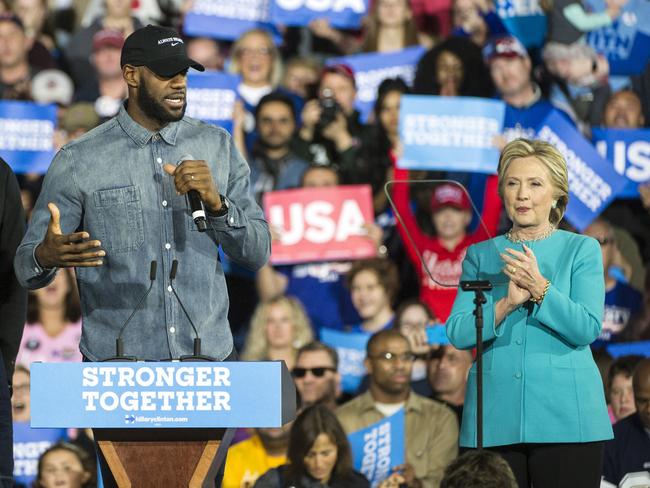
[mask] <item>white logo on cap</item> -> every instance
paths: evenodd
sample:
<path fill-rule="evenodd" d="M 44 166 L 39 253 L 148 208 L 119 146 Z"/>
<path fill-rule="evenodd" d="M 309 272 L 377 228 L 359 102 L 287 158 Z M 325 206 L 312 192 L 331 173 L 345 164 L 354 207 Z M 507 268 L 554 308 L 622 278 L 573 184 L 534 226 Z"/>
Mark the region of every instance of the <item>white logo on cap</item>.
<path fill-rule="evenodd" d="M 183 43 L 183 40 L 177 37 L 168 37 L 170 38 L 166 38 L 158 40 L 158 45 L 161 45 L 167 43 L 171 43 L 171 46 L 175 46 L 181 43 Z"/>

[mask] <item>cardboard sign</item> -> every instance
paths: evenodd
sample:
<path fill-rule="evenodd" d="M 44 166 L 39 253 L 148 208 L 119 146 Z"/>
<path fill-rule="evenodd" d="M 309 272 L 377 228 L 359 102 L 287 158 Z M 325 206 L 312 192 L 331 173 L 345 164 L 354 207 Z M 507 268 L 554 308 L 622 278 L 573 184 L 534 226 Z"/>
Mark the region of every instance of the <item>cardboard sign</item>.
<path fill-rule="evenodd" d="M 357 185 L 325 188 L 299 189 L 269 192 L 264 195 L 264 204 L 265 214 L 270 226 L 274 227 L 280 233 L 280 240 L 273 241 L 271 259 L 272 264 L 287 264 L 305 262 L 360 259 L 376 256 L 376 249 L 374 244 L 368 237 L 362 225 L 372 223 L 374 219 L 373 213 L 371 189 L 369 185 Z"/>
<path fill-rule="evenodd" d="M 232 117 L 234 104 L 237 98 L 237 88 L 240 80 L 238 76 L 217 72 L 206 72 L 204 73 L 188 73 L 187 80 L 187 104 L 186 115 L 222 127 L 230 132 L 232 131 Z"/>
<path fill-rule="evenodd" d="M 358 390 L 362 380 L 366 374 L 366 370 L 363 363 L 366 356 L 366 346 L 371 334 L 346 332 L 325 328 L 320 330 L 320 338 L 322 342 L 336 349 L 339 357 L 339 364 L 338 371 L 341 376 L 341 387 L 344 392 L 355 394 Z"/>
<path fill-rule="evenodd" d="M 271 11 L 272 22 L 277 25 L 306 26 L 314 19 L 326 18 L 333 27 L 343 29 L 357 29 L 361 27 L 361 23 L 368 11 L 368 0 L 273 0 Z"/>
<path fill-rule="evenodd" d="M 398 167 L 404 169 L 441 170 L 487 173 L 495 173 L 498 164 L 499 152 L 493 143 L 494 137 L 502 133 L 505 108 L 503 101 L 468 97 L 445 97 L 435 96 L 405 95 L 401 98 L 399 127 L 400 137 L 404 149 L 402 157 L 398 162 Z"/>
<path fill-rule="evenodd" d="M 236 40 L 246 31 L 256 28 L 264 28 L 272 32 L 276 30 L 270 22 L 270 0 L 194 0 L 191 10 L 187 13 L 184 19 L 183 30 L 185 34 L 192 36 L 202 36 L 227 40 Z"/>
<path fill-rule="evenodd" d="M 53 136 L 56 123 L 56 105 L 39 105 L 31 102 L 17 101 L 0 101 L 0 155 L 11 167 L 15 173 L 46 173 L 54 156 Z"/>

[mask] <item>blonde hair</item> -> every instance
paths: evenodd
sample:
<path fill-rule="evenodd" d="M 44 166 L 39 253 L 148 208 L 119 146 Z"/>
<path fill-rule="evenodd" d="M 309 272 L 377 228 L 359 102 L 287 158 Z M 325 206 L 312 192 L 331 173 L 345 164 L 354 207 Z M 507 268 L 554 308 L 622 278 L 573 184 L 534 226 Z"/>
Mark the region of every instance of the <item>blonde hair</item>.
<path fill-rule="evenodd" d="M 274 87 L 278 86 L 282 78 L 284 70 L 280 54 L 274 41 L 270 33 L 263 29 L 257 28 L 248 31 L 241 35 L 233 45 L 231 50 L 232 56 L 229 71 L 235 74 L 241 74 L 241 68 L 239 58 L 242 44 L 247 37 L 256 34 L 262 36 L 271 52 L 272 60 L 272 65 L 269 83 Z"/>
<path fill-rule="evenodd" d="M 503 200 L 504 194 L 505 175 L 512 161 L 519 158 L 534 157 L 544 165 L 549 172 L 554 190 L 555 207 L 550 209 L 549 220 L 555 227 L 562 220 L 568 203 L 569 193 L 568 172 L 566 162 L 562 154 L 552 145 L 544 141 L 537 140 L 517 139 L 507 144 L 501 152 L 498 167 L 498 189 L 499 195 Z"/>
<path fill-rule="evenodd" d="M 293 341 L 292 345 L 295 351 L 313 340 L 313 334 L 309 319 L 302 305 L 294 298 L 283 296 L 279 296 L 268 301 L 260 303 L 256 308 L 252 317 L 250 327 L 242 354 L 242 359 L 252 361 L 264 360 L 268 359 L 268 343 L 265 329 L 268 319 L 269 311 L 273 305 L 279 305 L 283 306 L 288 310 L 293 326 Z"/>

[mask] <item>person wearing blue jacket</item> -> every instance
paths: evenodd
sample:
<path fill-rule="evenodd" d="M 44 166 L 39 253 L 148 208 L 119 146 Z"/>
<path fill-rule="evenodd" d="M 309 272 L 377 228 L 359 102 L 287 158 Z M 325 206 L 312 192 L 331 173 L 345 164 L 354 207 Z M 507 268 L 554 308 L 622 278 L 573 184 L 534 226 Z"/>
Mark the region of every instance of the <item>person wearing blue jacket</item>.
<path fill-rule="evenodd" d="M 601 379 L 589 346 L 600 334 L 604 302 L 603 265 L 599 244 L 596 239 L 556 229 L 568 203 L 568 174 L 565 160 L 558 150 L 547 142 L 518 139 L 504 146 L 498 166 L 499 192 L 513 227 L 506 234 L 468 247 L 461 280 L 490 280 L 494 286 L 486 295 L 487 302 L 483 307 L 485 321 L 482 338 L 484 345 L 484 446 L 500 453 L 510 464 L 520 487 L 592 488 L 600 485 L 604 441 L 612 438 Z M 473 292 L 459 291 L 446 326 L 450 342 L 460 350 L 476 347 Z M 460 446 L 467 448 L 476 447 L 476 368 L 475 364 L 470 371 L 461 430 Z"/>

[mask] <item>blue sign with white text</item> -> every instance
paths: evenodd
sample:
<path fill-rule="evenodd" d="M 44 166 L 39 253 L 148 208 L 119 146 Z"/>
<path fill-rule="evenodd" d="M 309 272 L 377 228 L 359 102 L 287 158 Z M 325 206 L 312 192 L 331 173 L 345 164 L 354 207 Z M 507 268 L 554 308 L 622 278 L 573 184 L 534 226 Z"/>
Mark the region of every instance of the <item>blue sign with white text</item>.
<path fill-rule="evenodd" d="M 280 361 L 263 362 L 209 362 L 65 363 L 33 363 L 31 367 L 31 427 L 155 428 L 258 427 L 279 427 L 292 418 L 295 407 L 295 389 L 285 365 Z M 50 387 L 54 384 L 58 385 L 56 389 Z"/>
<path fill-rule="evenodd" d="M 394 414 L 366 428 L 349 434 L 348 439 L 352 449 L 354 468 L 361 473 L 370 481 L 371 487 L 375 488 L 391 474 L 393 468 L 404 463 L 405 443 L 405 416 L 404 409 L 402 408 Z"/>
<path fill-rule="evenodd" d="M 565 215 L 572 225 L 582 232 L 607 206 L 611 200 L 615 198 L 627 183 L 627 179 L 616 172 L 610 163 L 600 156 L 596 150 L 569 121 L 557 112 L 551 112 L 540 125 L 537 132 L 537 138 L 545 141 L 556 147 L 564 157 L 567 164 L 569 184 L 569 201 Z"/>
<path fill-rule="evenodd" d="M 270 0 L 194 0 L 191 10 L 185 16 L 183 26 L 184 33 L 191 36 L 202 36 L 227 40 L 236 40 L 246 31 L 257 28 L 264 28 L 275 34 L 275 28 L 270 22 Z"/>
<path fill-rule="evenodd" d="M 650 357 L 650 341 L 637 341 L 639 342 L 621 343 L 613 343 L 606 346 L 607 351 L 612 357 L 616 358 L 627 355 L 640 355 L 646 357 Z"/>
<path fill-rule="evenodd" d="M 587 34 L 587 41 L 597 52 L 602 54 L 608 59 L 610 67 L 610 74 L 617 75 L 629 75 L 641 73 L 650 59 L 650 13 L 650 3 L 646 0 L 628 0 L 623 7 L 620 16 L 610 25 L 591 32 Z M 587 0 L 587 4 L 592 12 L 602 12 L 607 8 L 606 0 Z"/>
<path fill-rule="evenodd" d="M 218 72 L 208 72 L 200 73 L 192 72 L 187 75 L 187 104 L 186 115 L 222 127 L 230 132 L 232 131 L 232 117 L 234 104 L 237 97 L 237 88 L 240 82 L 240 78 L 234 75 Z"/>
<path fill-rule="evenodd" d="M 361 22 L 368 12 L 368 0 L 274 0 L 271 7 L 271 18 L 273 23 L 277 25 L 300 26 L 307 26 L 311 21 L 323 18 L 328 20 L 331 26 L 342 29 L 357 29 L 361 27 Z"/>
<path fill-rule="evenodd" d="M 539 47 L 543 44 L 546 36 L 547 24 L 547 18 L 541 8 L 538 0 L 496 0 L 495 3 L 496 12 L 509 32 L 520 40 L 526 48 Z"/>
<path fill-rule="evenodd" d="M 357 92 L 355 106 L 360 113 L 363 121 L 367 121 L 372 111 L 377 94 L 377 90 L 382 81 L 388 78 L 400 77 L 411 87 L 418 61 L 425 52 L 424 47 L 416 46 L 399 51 L 387 53 L 367 53 L 329 59 L 326 64 L 330 65 L 343 63 L 349 65 L 354 71 Z"/>
<path fill-rule="evenodd" d="M 650 129 L 612 129 L 592 128 L 592 141 L 601 155 L 609 160 L 618 174 L 625 176 L 628 180 L 627 184 L 617 196 L 619 198 L 639 198 L 638 185 L 650 182 Z"/>
<path fill-rule="evenodd" d="M 31 486 L 36 479 L 38 472 L 38 461 L 42 453 L 57 442 L 67 440 L 67 436 L 66 429 L 61 428 L 55 429 L 39 429 L 31 428 L 28 422 L 14 422 L 13 425 L 14 481 L 21 486 Z"/>
<path fill-rule="evenodd" d="M 0 155 L 11 167 L 15 173 L 46 173 L 54 156 L 53 136 L 56 123 L 56 105 L 39 105 L 31 102 L 19 101 L 4 101 L 0 102 Z"/>
<path fill-rule="evenodd" d="M 505 107 L 504 101 L 469 97 L 450 97 L 411 95 L 405 95 L 401 97 L 399 126 L 400 138 L 403 145 L 403 155 L 397 164 L 399 168 L 410 169 L 462 171 L 484 173 L 495 173 L 497 168 L 499 152 L 493 142 L 495 137 L 502 133 Z"/>
<path fill-rule="evenodd" d="M 327 328 L 322 328 L 320 332 L 320 338 L 322 342 L 336 349 L 339 356 L 339 366 L 338 370 L 341 376 L 341 386 L 344 392 L 355 394 L 357 392 L 363 378 L 367 374 L 364 364 L 364 360 L 366 356 L 366 345 L 370 337 L 370 334 L 340 331 Z"/>

